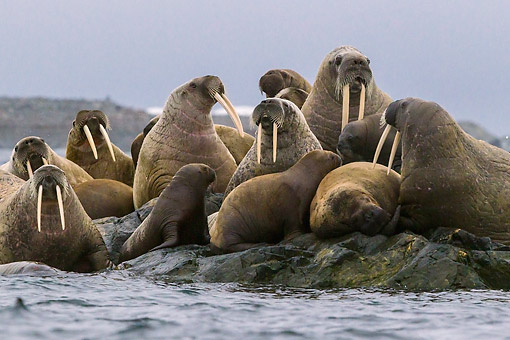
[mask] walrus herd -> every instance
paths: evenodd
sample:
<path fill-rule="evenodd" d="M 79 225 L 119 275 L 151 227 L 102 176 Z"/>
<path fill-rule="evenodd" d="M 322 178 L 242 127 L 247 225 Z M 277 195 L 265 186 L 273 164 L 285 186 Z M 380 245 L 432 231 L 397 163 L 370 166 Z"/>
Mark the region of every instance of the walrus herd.
<path fill-rule="evenodd" d="M 8 162 L 0 166 L 0 273 L 22 273 L 46 269 L 45 265 L 61 270 L 83 272 L 97 271 L 113 266 L 103 239 L 92 220 L 101 217 L 126 215 L 152 199 L 159 197 L 151 213 L 122 246 L 119 261 L 126 261 L 157 249 L 188 244 L 208 245 L 216 253 L 234 252 L 291 239 L 301 234 L 313 232 L 320 238 L 334 238 L 354 232 L 390 235 L 408 230 L 419 234 L 438 227 L 459 228 L 510 246 L 510 153 L 467 135 L 446 111 L 435 103 L 413 98 L 394 101 L 375 84 L 369 58 L 352 46 L 342 46 L 330 52 L 321 63 L 313 86 L 298 73 L 288 69 L 271 69 L 259 79 L 259 88 L 267 96 L 253 111 L 252 122 L 256 129 L 255 138 L 245 133 L 240 119 L 226 93 L 224 84 L 218 77 L 209 75 L 190 80 L 171 92 L 162 114 L 150 121 L 133 142 L 130 157 L 112 143 L 108 134 L 110 124 L 106 113 L 85 108 L 77 114 L 70 127 L 65 158 L 58 155 L 38 136 L 25 137 L 16 144 Z M 217 103 L 221 104 L 233 120 L 235 129 L 214 124 L 210 110 Z M 204 197 L 211 192 L 225 196 L 218 213 L 207 216 Z"/>

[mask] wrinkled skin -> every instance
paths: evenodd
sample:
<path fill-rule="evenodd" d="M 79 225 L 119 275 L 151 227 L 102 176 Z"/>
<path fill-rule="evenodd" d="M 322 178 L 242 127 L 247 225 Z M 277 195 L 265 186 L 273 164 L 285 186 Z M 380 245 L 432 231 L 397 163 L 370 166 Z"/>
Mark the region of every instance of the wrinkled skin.
<path fill-rule="evenodd" d="M 373 162 L 374 154 L 381 136 L 384 130 L 380 123 L 382 114 L 375 114 L 358 121 L 349 122 L 340 135 L 337 146 L 337 153 L 341 156 L 343 165 L 353 162 Z M 387 165 L 389 160 L 390 153 L 396 132 L 395 128 L 391 130 L 384 144 L 378 159 L 377 163 Z M 392 167 L 395 171 L 400 172 L 401 162 L 401 142 L 399 144 Z"/>
<path fill-rule="evenodd" d="M 292 87 L 295 88 L 300 89 L 307 93 L 311 91 L 312 87 L 306 79 L 296 72 L 292 70 L 288 69 L 275 69 L 267 71 L 260 79 L 259 82 L 259 86 L 260 90 L 266 94 L 266 98 L 274 97 L 281 91 L 286 88 Z"/>
<path fill-rule="evenodd" d="M 240 184 L 254 177 L 272 173 L 285 171 L 295 164 L 299 159 L 310 151 L 322 149 L 319 142 L 310 130 L 301 112 L 294 103 L 285 100 L 273 98 L 269 98 L 261 102 L 254 110 L 252 117 L 252 121 L 254 125 L 262 124 L 261 153 L 261 161 L 259 165 L 257 162 L 256 141 L 255 141 L 232 177 L 225 192 L 225 197 L 236 187 Z M 273 121 L 281 121 L 281 125 L 277 131 L 277 154 L 276 163 L 273 163 Z"/>
<path fill-rule="evenodd" d="M 3 170 L 0 170 L 0 202 L 7 197 L 8 197 L 19 189 L 23 185 L 25 181 L 15 175 Z"/>
<path fill-rule="evenodd" d="M 233 252 L 240 251 L 268 243 L 277 243 L 285 239 L 290 239 L 309 231 L 309 207 L 316 190 L 320 182 L 327 173 L 341 165 L 341 160 L 339 156 L 333 153 L 320 150 L 316 150 L 307 154 L 292 167 L 284 172 L 256 177 L 241 184 L 227 196 L 210 231 L 212 248 L 219 252 Z"/>
<path fill-rule="evenodd" d="M 126 261 L 144 254 L 149 251 L 169 247 L 174 247 L 179 245 L 194 244 L 205 245 L 209 243 L 209 236 L 204 198 L 207 188 L 215 179 L 215 172 L 209 166 L 202 164 L 189 164 L 181 168 L 175 175 L 170 184 L 162 193 L 150 214 L 123 245 L 120 256 L 120 262 Z"/>
<path fill-rule="evenodd" d="M 477 140 L 464 132 L 448 113 L 436 103 L 414 98 L 408 98 L 394 102 L 388 107 L 385 117 L 387 123 L 397 128 L 402 134 L 402 181 L 399 200 L 401 207 L 401 215 L 399 226 L 401 230 L 407 229 L 417 233 L 423 233 L 430 229 L 439 227 L 460 228 L 481 237 L 490 237 L 493 241 L 510 244 L 510 160 L 510 154 L 483 141 Z"/>
<path fill-rule="evenodd" d="M 158 196 L 171 181 L 174 174 L 184 165 L 192 163 L 202 163 L 214 168 L 217 178 L 212 189 L 216 192 L 224 192 L 229 181 L 237 166 L 235 160 L 221 140 L 215 131 L 210 112 L 212 107 L 216 102 L 209 93 L 212 88 L 222 93 L 225 89 L 219 78 L 212 76 L 198 77 L 180 86 L 171 93 L 160 118 L 144 139 L 140 152 L 133 187 L 135 208 L 139 208 L 146 202 Z"/>
<path fill-rule="evenodd" d="M 14 193 L 0 202 L 0 264 L 4 264 L 19 261 L 37 261 L 56 268 L 67 271 L 89 272 L 104 269 L 110 264 L 106 247 L 100 233 L 85 212 L 62 170 L 52 165 L 46 165 L 34 172 L 34 177 L 25 183 Z M 55 195 L 55 188 L 58 184 L 62 189 L 62 195 L 65 214 L 66 228 L 62 231 L 59 210 Z M 37 228 L 37 191 L 40 184 L 44 187 L 43 197 L 41 227 L 41 233 Z"/>
<path fill-rule="evenodd" d="M 43 165 L 42 156 L 52 165 L 56 166 L 64 171 L 70 185 L 74 187 L 79 184 L 93 179 L 88 173 L 75 163 L 58 155 L 46 144 L 42 138 L 31 136 L 22 139 L 18 142 L 13 150 L 10 160 L 0 167 L 0 169 L 7 171 L 25 180 L 29 180 L 29 174 L 27 170 L 27 160 L 30 160 L 31 167 L 34 172 Z"/>
<path fill-rule="evenodd" d="M 359 101 L 362 82 L 366 85 L 365 117 L 378 113 L 382 113 L 392 100 L 389 96 L 377 87 L 373 78 L 369 65 L 369 59 L 354 47 L 348 46 L 342 46 L 331 51 L 322 62 L 312 89 L 302 108 L 303 113 L 312 131 L 320 142 L 324 150 L 335 151 L 342 126 L 342 120 L 343 100 L 341 91 L 343 84 L 350 83 L 349 110 L 349 121 L 357 120 L 359 112 Z"/>
<path fill-rule="evenodd" d="M 310 228 L 319 238 L 332 238 L 342 236 L 357 231 L 372 236 L 379 233 L 390 234 L 394 232 L 398 216 L 393 219 L 397 206 L 400 184 L 400 176 L 392 170 L 388 176 L 386 167 L 378 164 L 372 170 L 372 163 L 362 162 L 355 162 L 343 166 L 330 172 L 322 181 L 319 186 L 310 207 Z"/>
<path fill-rule="evenodd" d="M 66 151 L 66 158 L 77 164 L 81 167 L 95 179 L 105 178 L 122 182 L 130 186 L 133 186 L 134 170 L 134 165 L 132 159 L 116 146 L 112 143 L 113 150 L 116 161 L 113 160 L 106 142 L 98 127 L 101 125 L 107 130 L 110 128 L 107 116 L 103 112 L 96 110 L 83 110 L 78 113 L 68 136 Z M 83 130 L 84 125 L 88 126 L 93 137 L 97 151 L 98 159 L 95 158 L 90 145 Z"/>

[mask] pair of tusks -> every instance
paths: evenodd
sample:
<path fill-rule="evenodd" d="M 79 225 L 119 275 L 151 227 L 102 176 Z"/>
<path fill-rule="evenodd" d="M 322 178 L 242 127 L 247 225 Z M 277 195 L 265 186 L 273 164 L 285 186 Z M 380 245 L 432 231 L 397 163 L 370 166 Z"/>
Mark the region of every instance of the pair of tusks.
<path fill-rule="evenodd" d="M 56 192 L 59 209 L 61 222 L 62 230 L 65 230 L 65 223 L 64 210 L 61 189 L 60 187 L 57 183 L 56 188 Z M 40 184 L 38 190 L 37 212 L 37 222 L 38 232 L 41 232 L 41 216 L 42 204 L 43 190 L 43 186 L 44 185 Z"/>
<path fill-rule="evenodd" d="M 257 163 L 260 164 L 261 156 L 261 145 L 262 127 L 262 123 L 260 122 L 258 127 L 257 136 Z M 277 151 L 277 133 L 278 127 L 276 123 L 273 123 L 273 163 L 277 162 L 276 161 Z"/>
<path fill-rule="evenodd" d="M 342 132 L 349 121 L 349 102 L 350 90 L 349 83 L 343 86 L 342 92 L 343 98 L 342 121 Z M 364 117 L 365 105 L 366 89 L 364 84 L 362 82 L 361 87 L 360 98 L 359 111 L 358 120 L 362 120 Z"/>
<path fill-rule="evenodd" d="M 371 168 L 375 168 L 379 155 L 390 131 L 391 127 L 390 125 L 386 125 L 385 129 L 382 134 L 376 149 L 373 162 L 373 167 Z M 390 171 L 392 167 L 396 152 L 400 141 L 401 135 L 401 134 L 398 130 L 395 135 L 395 136 L 390 154 L 389 163 L 388 162 L 387 174 L 389 175 Z"/>
<path fill-rule="evenodd" d="M 30 160 L 27 159 L 27 169 L 29 176 L 30 180 L 33 176 L 33 171 L 31 165 Z M 48 165 L 49 164 L 47 160 L 43 157 L 42 156 L 42 160 L 44 165 Z"/>
<path fill-rule="evenodd" d="M 232 120 L 238 131 L 240 136 L 244 138 L 244 132 L 241 120 L 236 111 L 235 110 L 233 105 L 225 94 L 217 92 L 218 91 L 210 91 L 211 96 L 215 98 L 218 103 L 220 103 L 227 112 Z"/>
<path fill-rule="evenodd" d="M 97 161 L 98 157 L 96 146 L 92 135 L 87 125 L 83 125 L 83 130 L 89 143 L 92 150 L 94 156 Z M 109 150 L 112 158 L 115 163 L 116 161 L 115 155 L 114 153 L 112 144 L 106 130 L 102 124 L 100 124 L 99 127 L 100 131 L 103 136 L 105 140 Z"/>

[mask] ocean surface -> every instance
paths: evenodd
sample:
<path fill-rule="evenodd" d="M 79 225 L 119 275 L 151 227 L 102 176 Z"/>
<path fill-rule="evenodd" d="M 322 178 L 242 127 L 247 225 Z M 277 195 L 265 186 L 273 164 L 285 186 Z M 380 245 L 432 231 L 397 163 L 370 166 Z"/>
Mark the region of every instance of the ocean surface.
<path fill-rule="evenodd" d="M 418 293 L 358 289 L 332 290 L 295 289 L 278 286 L 247 286 L 236 284 L 179 284 L 167 282 L 164 277 L 153 278 L 134 276 L 118 271 L 87 275 L 65 273 L 52 276 L 20 276 L 0 277 L 0 333 L 2 339 L 253 339 L 360 339 L 364 338 L 385 339 L 510 339 L 510 293 L 498 291 L 470 291 Z"/>

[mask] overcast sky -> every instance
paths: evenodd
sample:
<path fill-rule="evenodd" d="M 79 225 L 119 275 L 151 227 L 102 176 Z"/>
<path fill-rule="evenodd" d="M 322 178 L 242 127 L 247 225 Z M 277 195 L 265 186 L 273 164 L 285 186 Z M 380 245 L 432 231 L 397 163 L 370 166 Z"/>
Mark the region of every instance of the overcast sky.
<path fill-rule="evenodd" d="M 219 1 L 68 1 L 0 1 L 0 95 L 99 98 L 110 97 L 121 104 L 142 108 L 163 105 L 170 92 L 176 87 L 192 78 L 208 74 L 218 75 L 223 81 L 232 102 L 237 105 L 257 105 L 262 98 L 258 90 L 258 78 L 270 68 L 290 68 L 296 70 L 313 83 L 319 65 L 326 54 L 337 46 L 349 44 L 355 46 L 370 58 L 376 84 L 394 99 L 410 96 L 436 101 L 445 108 L 457 119 L 475 120 L 497 135 L 510 134 L 509 84 L 510 68 L 510 1 L 467 0 L 461 1 L 298 1 Z"/>

